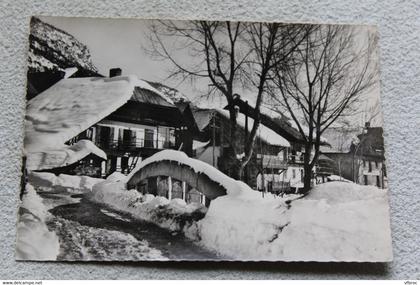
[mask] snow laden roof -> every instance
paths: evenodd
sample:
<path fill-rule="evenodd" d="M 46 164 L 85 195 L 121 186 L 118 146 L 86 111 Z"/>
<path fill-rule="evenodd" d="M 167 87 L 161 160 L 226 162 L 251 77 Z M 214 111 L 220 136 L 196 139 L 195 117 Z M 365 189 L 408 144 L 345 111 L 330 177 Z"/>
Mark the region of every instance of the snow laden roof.
<path fill-rule="evenodd" d="M 25 144 L 25 150 L 30 151 L 44 149 L 48 147 L 57 147 L 57 145 L 63 144 L 105 117 L 127 102 L 133 94 L 133 90 L 137 79 L 130 76 L 106 78 L 73 78 L 63 79 L 28 102 L 26 115 Z"/>
<path fill-rule="evenodd" d="M 214 112 L 218 113 L 222 116 L 228 119 L 230 118 L 229 111 L 223 109 L 194 109 L 193 112 L 194 118 L 199 129 L 202 130 L 209 124 Z M 261 123 L 257 132 L 258 138 L 269 144 L 279 146 L 290 147 L 290 142 L 265 125 Z M 241 113 L 238 113 L 237 122 L 240 127 L 245 128 L 245 115 Z M 249 128 L 251 128 L 254 122 L 254 120 L 250 117 L 248 117 Z"/>
<path fill-rule="evenodd" d="M 146 81 L 135 78 L 134 83 L 135 87 L 133 92 L 133 96 L 129 100 L 140 102 L 164 106 L 175 107 L 174 102 L 167 94 L 157 89 L 147 82 Z"/>
<path fill-rule="evenodd" d="M 152 93 L 154 97 L 158 97 L 155 102 L 163 102 L 167 105 L 174 106 L 172 101 L 145 81 L 138 79 L 135 75 L 106 78 L 93 77 L 81 78 L 69 78 L 63 79 L 28 102 L 25 120 L 25 152 L 28 158 L 30 169 L 48 169 L 68 165 L 69 161 L 76 162 L 75 158 L 81 159 L 90 153 L 94 153 L 100 157 L 106 158 L 105 154 L 92 145 L 83 144 L 76 151 L 70 150 L 72 157 L 64 160 L 63 156 L 70 151 L 65 143 L 93 125 L 109 115 L 130 100 L 151 103 L 143 97 L 134 97 L 136 88 Z M 46 161 L 48 165 L 41 165 L 41 161 Z M 151 99 L 150 93 L 147 98 Z"/>
<path fill-rule="evenodd" d="M 208 125 L 209 124 L 212 117 L 213 110 L 211 109 L 204 109 L 194 108 L 193 111 L 193 115 L 196 122 L 197 126 L 200 131 L 203 131 Z"/>
<path fill-rule="evenodd" d="M 193 140 L 193 144 L 192 149 L 195 150 L 205 147 L 210 143 L 210 140 L 205 142 L 197 141 L 198 140 Z"/>
<path fill-rule="evenodd" d="M 26 119 L 25 147 L 28 151 L 48 147 L 55 147 L 66 142 L 88 128 L 109 115 L 130 100 L 144 102 L 150 102 L 134 96 L 134 90 L 138 88 L 152 92 L 163 101 L 167 104 L 173 106 L 172 101 L 146 82 L 137 78 L 136 76 L 131 75 L 129 76 L 121 76 L 110 78 L 100 78 L 96 77 L 82 78 L 73 78 L 63 79 L 28 102 Z"/>
<path fill-rule="evenodd" d="M 92 141 L 86 140 L 81 140 L 75 144 L 70 146 L 66 145 L 60 145 L 55 148 L 48 148 L 43 150 L 39 150 L 31 152 L 27 155 L 26 168 L 32 170 L 37 170 L 50 169 L 67 166 L 72 164 L 82 159 L 90 154 L 94 154 L 99 157 L 105 160 L 107 159 L 105 152 L 98 148 Z"/>
<path fill-rule="evenodd" d="M 126 183 L 130 181 L 132 177 L 144 167 L 155 162 L 167 160 L 173 161 L 183 165 L 187 165 L 193 169 L 196 174 L 203 173 L 209 177 L 213 181 L 219 184 L 225 188 L 228 195 L 247 195 L 248 199 L 253 199 L 261 194 L 260 193 L 251 189 L 248 185 L 241 181 L 233 179 L 214 167 L 205 162 L 188 157 L 184 152 L 180 151 L 166 149 L 159 152 L 150 157 L 149 157 L 137 164 L 135 168 L 129 174 L 124 182 Z"/>
<path fill-rule="evenodd" d="M 300 123 L 302 129 L 306 136 L 309 136 L 309 128 L 302 123 Z M 296 128 L 294 129 L 299 130 L 298 126 L 294 120 L 290 120 L 290 122 L 293 128 Z M 321 136 L 320 141 L 321 143 L 325 144 L 329 144 L 328 140 L 323 136 Z M 315 137 L 315 134 L 314 135 Z"/>
<path fill-rule="evenodd" d="M 258 138 L 271 145 L 287 147 L 290 147 L 290 143 L 284 138 L 271 129 L 264 125 L 265 124 L 260 123 L 257 133 Z M 245 121 L 246 119 L 244 114 L 240 113 L 238 113 L 237 122 L 240 127 L 245 128 Z M 222 109 L 215 109 L 218 113 L 228 119 L 229 119 L 229 111 Z M 251 129 L 254 123 L 254 120 L 250 117 L 248 117 L 249 130 L 250 129 Z"/>

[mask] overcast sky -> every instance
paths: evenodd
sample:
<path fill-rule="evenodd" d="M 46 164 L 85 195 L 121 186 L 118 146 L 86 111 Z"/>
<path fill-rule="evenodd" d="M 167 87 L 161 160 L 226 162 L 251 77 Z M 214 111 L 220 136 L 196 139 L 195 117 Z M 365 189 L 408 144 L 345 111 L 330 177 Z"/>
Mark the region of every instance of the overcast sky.
<path fill-rule="evenodd" d="M 198 81 L 194 84 L 187 82 L 180 84 L 178 79 L 167 79 L 171 65 L 167 62 L 154 60 L 144 51 L 143 47 L 148 45 L 148 21 L 136 19 L 117 19 L 95 18 L 50 17 L 39 17 L 44 21 L 53 25 L 69 33 L 89 48 L 94 65 L 98 68 L 100 73 L 107 76 L 110 68 L 119 67 L 125 75 L 132 74 L 138 75 L 138 77 L 147 80 L 161 82 L 169 86 L 176 88 L 193 100 L 207 91 L 209 82 L 205 80 Z M 379 86 L 366 97 L 369 97 L 368 104 L 372 105 L 379 100 Z M 225 103 L 223 99 L 218 99 L 206 105 L 223 106 Z M 363 119 L 359 116 L 355 121 L 356 124 L 360 124 Z M 382 117 L 374 124 L 375 125 L 382 125 Z M 244 97 L 250 96 L 244 93 Z M 191 60 L 186 57 L 185 60 Z"/>

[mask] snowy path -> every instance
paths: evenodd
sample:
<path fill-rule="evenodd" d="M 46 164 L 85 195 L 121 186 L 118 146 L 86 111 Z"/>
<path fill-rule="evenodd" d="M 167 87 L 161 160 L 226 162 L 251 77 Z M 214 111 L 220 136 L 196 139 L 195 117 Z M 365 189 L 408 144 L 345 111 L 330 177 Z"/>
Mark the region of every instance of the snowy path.
<path fill-rule="evenodd" d="M 60 254 L 57 260 L 164 260 L 168 259 L 175 260 L 198 260 L 219 259 L 219 256 L 200 247 L 181 235 L 176 235 L 153 224 L 133 219 L 129 216 L 105 208 L 86 199 L 82 195 L 60 194 L 48 192 L 39 193 L 53 217 L 48 223 L 49 229 L 55 231 L 60 240 Z"/>

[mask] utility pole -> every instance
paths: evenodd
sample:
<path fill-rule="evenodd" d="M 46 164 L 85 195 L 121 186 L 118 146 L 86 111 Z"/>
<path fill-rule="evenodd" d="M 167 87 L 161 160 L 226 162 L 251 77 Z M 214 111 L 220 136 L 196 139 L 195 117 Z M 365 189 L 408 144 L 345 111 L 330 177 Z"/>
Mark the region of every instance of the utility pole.
<path fill-rule="evenodd" d="M 248 118 L 249 108 L 248 99 L 245 103 L 245 111 L 244 109 L 245 117 L 245 137 L 244 148 L 244 152 L 247 153 L 248 141 L 249 132 L 248 129 Z M 246 164 L 244 170 L 245 182 L 248 183 L 248 164 Z"/>
<path fill-rule="evenodd" d="M 214 168 L 215 166 L 215 143 L 216 133 L 215 116 L 215 112 L 213 112 L 212 115 L 212 164 Z"/>

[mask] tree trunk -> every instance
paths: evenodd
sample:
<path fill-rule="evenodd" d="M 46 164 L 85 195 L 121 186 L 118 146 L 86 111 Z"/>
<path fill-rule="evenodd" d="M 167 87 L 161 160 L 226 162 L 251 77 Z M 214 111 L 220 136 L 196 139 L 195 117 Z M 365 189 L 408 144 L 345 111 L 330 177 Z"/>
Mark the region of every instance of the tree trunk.
<path fill-rule="evenodd" d="M 232 164 L 231 162 L 230 172 L 230 175 L 233 179 L 240 180 L 242 179 L 244 167 L 236 157 L 232 157 L 231 160 Z"/>
<path fill-rule="evenodd" d="M 312 167 L 310 165 L 306 165 L 305 163 L 304 168 L 304 193 L 306 193 L 311 189 Z"/>
<path fill-rule="evenodd" d="M 311 182 L 312 166 L 310 161 L 311 149 L 311 145 L 310 143 L 306 143 L 305 145 L 304 164 L 304 189 L 303 191 L 306 193 L 311 189 Z"/>

